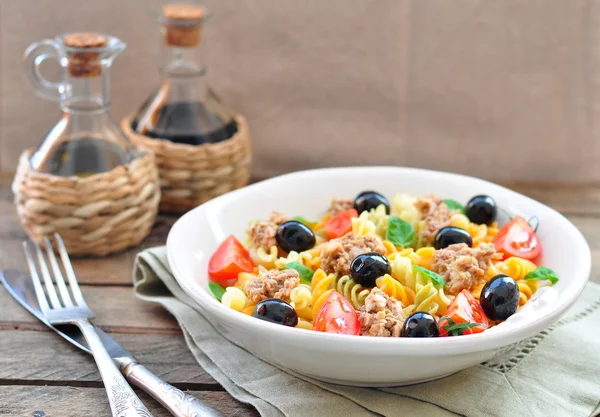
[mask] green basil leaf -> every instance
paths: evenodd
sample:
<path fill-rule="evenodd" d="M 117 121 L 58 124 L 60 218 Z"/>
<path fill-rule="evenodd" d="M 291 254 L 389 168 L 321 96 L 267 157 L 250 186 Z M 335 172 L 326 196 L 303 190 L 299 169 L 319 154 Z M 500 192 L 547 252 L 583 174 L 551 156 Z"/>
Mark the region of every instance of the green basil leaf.
<path fill-rule="evenodd" d="M 314 274 L 312 270 L 297 262 L 290 262 L 284 266 L 284 269 L 294 269 L 299 273 L 300 277 L 301 280 L 310 283 L 312 280 L 313 274 Z"/>
<path fill-rule="evenodd" d="M 310 227 L 312 227 L 317 224 L 315 223 L 317 222 L 312 222 L 307 220 L 307 219 L 302 216 L 296 216 L 289 219 L 292 220 L 297 221 L 306 225 Z"/>
<path fill-rule="evenodd" d="M 434 286 L 441 287 L 443 288 L 445 285 L 445 281 L 442 276 L 434 272 L 422 267 L 417 265 L 412 265 L 413 269 L 415 269 L 419 272 L 425 275 L 432 280 Z"/>
<path fill-rule="evenodd" d="M 448 324 L 441 327 L 447 331 L 450 336 L 464 335 L 465 331 L 471 329 L 475 327 L 479 327 L 480 325 L 479 323 L 469 322 L 456 323 L 450 318 L 445 317 L 439 320 L 442 321 L 444 318 L 448 320 Z"/>
<path fill-rule="evenodd" d="M 220 302 L 222 301 L 222 297 L 226 290 L 224 287 L 218 284 L 213 282 L 209 282 L 208 287 L 209 285 L 209 288 L 213 294 L 218 300 Z"/>
<path fill-rule="evenodd" d="M 408 222 L 396 216 L 389 216 L 387 223 L 387 234 L 386 239 L 396 245 L 404 247 L 411 245 L 414 237 L 414 229 L 412 225 Z"/>
<path fill-rule="evenodd" d="M 545 266 L 540 266 L 534 270 L 528 273 L 524 278 L 526 280 L 546 280 L 550 281 L 553 285 L 557 283 L 559 279 L 556 274 L 553 270 Z"/>
<path fill-rule="evenodd" d="M 464 206 L 455 200 L 449 199 L 445 199 L 444 202 L 447 206 L 449 210 L 458 210 L 462 213 L 464 213 Z"/>

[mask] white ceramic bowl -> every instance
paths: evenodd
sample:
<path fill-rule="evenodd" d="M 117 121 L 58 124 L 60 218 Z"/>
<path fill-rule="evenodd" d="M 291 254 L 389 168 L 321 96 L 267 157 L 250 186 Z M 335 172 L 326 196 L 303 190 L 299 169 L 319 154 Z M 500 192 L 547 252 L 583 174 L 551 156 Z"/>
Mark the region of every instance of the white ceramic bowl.
<path fill-rule="evenodd" d="M 167 245 L 169 263 L 179 284 L 198 304 L 201 311 L 214 322 L 227 338 L 268 362 L 320 380 L 356 386 L 389 386 L 422 382 L 442 377 L 492 358 L 502 348 L 531 336 L 552 324 L 577 298 L 583 289 L 589 276 L 591 264 L 589 247 L 580 232 L 564 217 L 549 207 L 515 192 L 483 180 L 454 174 L 407 168 L 385 167 L 360 167 L 312 170 L 285 175 L 255 184 L 219 197 L 189 212 L 176 222 L 168 236 Z M 499 206 L 513 214 L 520 214 L 527 218 L 534 215 L 541 221 L 538 232 L 543 248 L 543 263 L 556 271 L 561 280 L 554 287 L 540 289 L 528 304 L 505 322 L 480 334 L 457 337 L 422 339 L 365 337 L 331 334 L 297 329 L 265 322 L 234 311 L 220 304 L 208 290 L 207 262 L 219 243 L 232 233 L 241 239 L 251 220 L 267 218 L 274 209 L 290 216 L 301 215 L 311 219 L 319 218 L 329 205 L 332 197 L 355 197 L 360 191 L 373 189 L 391 198 L 397 193 L 406 192 L 418 196 L 430 193 L 464 202 L 477 194 L 488 194 L 496 200 Z"/>

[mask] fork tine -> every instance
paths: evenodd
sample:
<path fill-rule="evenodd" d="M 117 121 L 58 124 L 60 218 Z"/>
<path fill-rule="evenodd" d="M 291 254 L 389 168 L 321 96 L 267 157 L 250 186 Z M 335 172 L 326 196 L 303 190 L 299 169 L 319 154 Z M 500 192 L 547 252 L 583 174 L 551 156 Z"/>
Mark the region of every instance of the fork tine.
<path fill-rule="evenodd" d="M 54 285 L 52 278 L 48 269 L 46 261 L 44 257 L 43 252 L 38 242 L 34 240 L 33 244 L 38 258 L 38 262 L 46 287 L 46 291 L 48 295 L 51 304 L 53 308 L 63 308 L 58 298 Z"/>
<path fill-rule="evenodd" d="M 52 246 L 52 244 L 48 237 L 44 237 L 44 244 L 45 242 L 47 256 L 50 261 L 51 266 L 54 273 L 55 280 L 59 290 L 63 304 L 67 307 L 72 307 L 74 306 L 68 291 L 63 274 L 57 262 Z"/>
<path fill-rule="evenodd" d="M 75 302 L 79 305 L 86 305 L 85 301 L 82 294 L 76 278 L 75 273 L 72 267 L 69 256 L 63 241 L 61 237 L 58 233 L 54 233 L 54 237 L 58 245 L 59 250 L 64 269 L 67 275 L 69 281 L 69 285 L 73 294 Z"/>
<path fill-rule="evenodd" d="M 27 242 L 23 242 L 23 246 L 28 266 L 38 301 L 38 303 L 42 312 L 46 313 L 50 308 L 47 301 L 45 293 L 44 293 L 40 279 L 38 275 L 34 259 L 29 243 Z"/>

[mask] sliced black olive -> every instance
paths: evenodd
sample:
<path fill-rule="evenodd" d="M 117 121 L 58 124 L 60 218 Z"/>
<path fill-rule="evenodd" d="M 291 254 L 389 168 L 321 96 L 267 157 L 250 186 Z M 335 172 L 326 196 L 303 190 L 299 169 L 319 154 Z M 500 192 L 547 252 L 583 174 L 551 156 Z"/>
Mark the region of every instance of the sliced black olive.
<path fill-rule="evenodd" d="M 465 208 L 465 214 L 471 222 L 478 224 L 484 224 L 489 225 L 496 220 L 497 212 L 497 206 L 495 200 L 489 196 L 485 195 L 477 195 L 468 202 Z"/>
<path fill-rule="evenodd" d="M 253 317 L 273 323 L 294 327 L 298 324 L 298 315 L 292 306 L 286 302 L 280 299 L 268 299 L 262 301 L 257 304 L 253 312 Z"/>
<path fill-rule="evenodd" d="M 487 317 L 492 320 L 505 320 L 516 312 L 519 304 L 520 293 L 517 282 L 513 278 L 506 275 L 501 274 L 496 276 L 486 283 L 482 289 L 480 297 L 480 304 Z"/>
<path fill-rule="evenodd" d="M 434 242 L 434 247 L 436 250 L 445 248 L 453 244 L 462 243 L 466 243 L 470 247 L 472 247 L 472 238 L 469 233 L 465 230 L 457 227 L 451 226 L 441 228 L 436 235 Z"/>
<path fill-rule="evenodd" d="M 388 260 L 385 256 L 378 253 L 368 253 L 359 255 L 352 261 L 350 267 L 351 275 L 355 282 L 365 287 L 373 288 L 376 284 L 376 279 L 386 274 L 391 274 L 391 267 Z"/>
<path fill-rule="evenodd" d="M 301 252 L 310 249 L 314 246 L 316 241 L 314 233 L 309 227 L 302 223 L 294 220 L 283 222 L 278 228 L 276 234 L 276 241 L 278 245 L 283 251 L 288 252 L 292 251 Z"/>
<path fill-rule="evenodd" d="M 436 320 L 431 314 L 424 312 L 416 312 L 406 319 L 406 320 L 401 331 L 401 337 L 417 337 L 422 338 L 439 337 L 439 331 Z"/>
<path fill-rule="evenodd" d="M 365 211 L 369 211 L 376 208 L 380 205 L 384 205 L 386 209 L 386 213 L 389 214 L 390 212 L 390 204 L 387 198 L 380 194 L 376 192 L 372 191 L 364 191 L 359 194 L 356 198 L 354 202 L 354 207 L 359 214 Z"/>

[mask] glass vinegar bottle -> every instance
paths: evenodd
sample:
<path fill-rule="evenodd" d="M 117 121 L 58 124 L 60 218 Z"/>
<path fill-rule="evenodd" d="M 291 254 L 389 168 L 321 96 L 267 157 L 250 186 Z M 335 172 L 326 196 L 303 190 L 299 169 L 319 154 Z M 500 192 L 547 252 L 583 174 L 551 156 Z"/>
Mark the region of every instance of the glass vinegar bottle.
<path fill-rule="evenodd" d="M 162 81 L 160 86 L 142 105 L 134 115 L 131 128 L 137 133 L 152 138 L 166 139 L 176 143 L 195 145 L 219 142 L 230 138 L 237 132 L 238 128 L 232 112 L 225 107 L 206 83 L 205 77 L 206 71 L 203 62 L 200 43 L 203 25 L 206 17 L 206 8 L 193 4 L 172 4 L 164 7 L 157 19 L 162 29 L 162 45 L 160 70 Z"/>
<path fill-rule="evenodd" d="M 109 171 L 132 160 L 138 154 L 133 145 L 111 118 L 108 111 L 110 104 L 110 69 L 114 59 L 127 47 L 124 42 L 113 36 L 95 33 L 70 33 L 32 44 L 25 53 L 25 63 L 30 82 L 38 94 L 43 98 L 58 101 L 62 112 L 60 119 L 31 157 L 30 164 L 35 171 L 66 177 L 71 176 L 84 177 L 98 173 Z M 42 62 L 47 59 L 56 59 L 62 70 L 60 82 L 52 82 L 42 77 L 40 67 Z"/>

